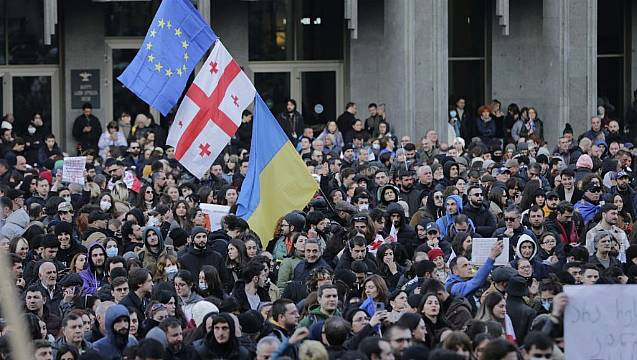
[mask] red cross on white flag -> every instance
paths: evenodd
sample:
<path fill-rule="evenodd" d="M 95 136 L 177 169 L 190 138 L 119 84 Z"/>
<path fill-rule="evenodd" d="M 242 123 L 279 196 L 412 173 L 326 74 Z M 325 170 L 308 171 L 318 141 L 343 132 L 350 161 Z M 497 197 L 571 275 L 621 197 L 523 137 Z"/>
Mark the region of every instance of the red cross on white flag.
<path fill-rule="evenodd" d="M 181 103 L 176 115 L 176 120 L 170 128 L 167 140 L 167 144 L 175 147 L 176 159 L 196 177 L 202 178 L 234 134 L 241 122 L 241 115 L 243 111 L 254 99 L 256 91 L 249 79 L 218 39 L 213 49 L 205 64 L 210 64 L 199 71 Z"/>

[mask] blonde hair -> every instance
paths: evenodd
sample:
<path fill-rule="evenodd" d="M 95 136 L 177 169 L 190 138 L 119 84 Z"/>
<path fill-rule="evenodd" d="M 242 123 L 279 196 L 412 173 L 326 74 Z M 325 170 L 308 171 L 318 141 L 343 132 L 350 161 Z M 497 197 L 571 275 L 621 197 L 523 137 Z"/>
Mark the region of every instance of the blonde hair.
<path fill-rule="evenodd" d="M 313 340 L 307 340 L 301 343 L 299 350 L 299 359 L 304 360 L 328 360 L 329 358 L 327 351 L 321 342 Z"/>
<path fill-rule="evenodd" d="M 129 201 L 129 191 L 126 185 L 123 181 L 120 180 L 115 183 L 113 188 L 111 191 L 111 195 L 113 199 L 114 202 L 128 203 Z"/>

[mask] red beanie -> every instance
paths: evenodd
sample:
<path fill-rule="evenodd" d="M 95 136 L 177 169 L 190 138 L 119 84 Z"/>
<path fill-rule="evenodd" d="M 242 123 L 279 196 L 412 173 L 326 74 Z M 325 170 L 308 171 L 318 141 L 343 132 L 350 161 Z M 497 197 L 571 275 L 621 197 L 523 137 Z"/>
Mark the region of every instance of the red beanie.
<path fill-rule="evenodd" d="M 429 259 L 433 261 L 435 258 L 440 256 L 444 257 L 444 255 L 443 251 L 439 248 L 432 248 L 428 253 L 428 255 Z"/>

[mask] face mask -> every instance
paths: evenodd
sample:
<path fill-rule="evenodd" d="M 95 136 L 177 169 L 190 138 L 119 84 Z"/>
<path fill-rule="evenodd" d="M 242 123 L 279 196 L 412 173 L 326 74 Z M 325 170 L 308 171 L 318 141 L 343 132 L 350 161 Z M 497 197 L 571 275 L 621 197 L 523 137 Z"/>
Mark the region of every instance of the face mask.
<path fill-rule="evenodd" d="M 372 143 L 372 148 L 376 150 L 379 150 L 380 148 L 380 144 L 378 144 L 374 143 L 373 145 Z"/>
<path fill-rule="evenodd" d="M 203 291 L 207 290 L 208 286 L 206 282 L 199 282 L 198 285 L 199 289 Z"/>
<path fill-rule="evenodd" d="M 546 311 L 550 311 L 549 310 L 552 304 L 552 300 L 544 299 L 542 300 L 541 301 L 542 306 Z"/>
<path fill-rule="evenodd" d="M 362 204 L 358 206 L 360 212 L 361 211 L 367 211 L 369 209 L 369 205 L 367 204 Z"/>
<path fill-rule="evenodd" d="M 118 255 L 118 248 L 116 247 L 111 247 L 113 248 L 108 248 L 106 249 L 106 253 L 107 257 L 114 257 Z"/>
<path fill-rule="evenodd" d="M 63 198 L 65 202 L 71 203 L 71 197 L 69 196 L 67 197 L 65 197 Z"/>
<path fill-rule="evenodd" d="M 28 128 L 28 132 L 31 136 L 32 135 L 36 132 L 36 128 L 32 126 L 29 126 Z"/>
<path fill-rule="evenodd" d="M 166 273 L 170 275 L 171 274 L 176 274 L 178 271 L 178 267 L 176 265 L 172 265 L 165 268 Z"/>
<path fill-rule="evenodd" d="M 111 207 L 111 203 L 107 201 L 104 201 L 100 202 L 100 208 L 104 211 L 108 211 Z"/>

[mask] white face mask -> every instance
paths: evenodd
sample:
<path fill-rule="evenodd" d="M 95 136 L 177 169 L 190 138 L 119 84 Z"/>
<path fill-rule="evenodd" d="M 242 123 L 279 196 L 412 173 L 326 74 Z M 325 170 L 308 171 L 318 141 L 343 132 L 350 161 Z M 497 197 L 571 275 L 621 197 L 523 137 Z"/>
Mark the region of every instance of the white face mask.
<path fill-rule="evenodd" d="M 29 134 L 32 135 L 36 132 L 36 128 L 32 126 L 29 126 L 28 129 L 27 128 Z"/>
<path fill-rule="evenodd" d="M 65 202 L 71 203 L 71 197 L 69 196 L 67 197 L 65 197 L 63 198 Z"/>
<path fill-rule="evenodd" d="M 100 204 L 100 208 L 104 211 L 108 211 L 111 207 L 111 203 L 107 201 L 101 201 Z"/>
<path fill-rule="evenodd" d="M 171 265 L 167 267 L 166 266 L 165 270 L 167 274 L 176 274 L 178 271 L 178 267 L 175 265 Z"/>
<path fill-rule="evenodd" d="M 367 204 L 362 204 L 358 206 L 360 212 L 361 211 L 367 211 L 369 209 L 369 205 Z"/>
<path fill-rule="evenodd" d="M 208 286 L 206 282 L 200 282 L 199 281 L 198 286 L 200 290 L 205 290 L 203 291 L 207 290 Z"/>
<path fill-rule="evenodd" d="M 373 145 L 372 143 L 372 148 L 377 150 L 380 149 L 380 144 L 374 143 Z"/>

